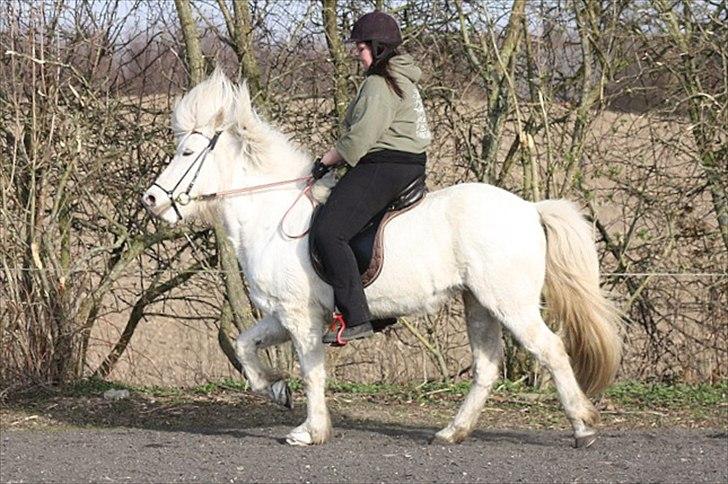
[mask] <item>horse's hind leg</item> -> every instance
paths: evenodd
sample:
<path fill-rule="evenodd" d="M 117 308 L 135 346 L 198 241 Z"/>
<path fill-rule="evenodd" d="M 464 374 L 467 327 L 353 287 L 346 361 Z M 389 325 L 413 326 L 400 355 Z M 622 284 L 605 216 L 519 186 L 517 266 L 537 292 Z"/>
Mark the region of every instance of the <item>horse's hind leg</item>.
<path fill-rule="evenodd" d="M 522 311 L 517 315 L 508 315 L 501 319 L 503 325 L 507 327 L 521 344 L 539 360 L 551 373 L 561 402 L 566 414 L 572 425 L 576 443 L 576 447 L 588 447 L 596 440 L 596 431 L 593 427 L 599 422 L 599 416 L 597 411 L 582 391 L 577 382 L 562 340 L 550 330 L 541 317 L 538 307 L 535 304 L 532 310 Z"/>
<path fill-rule="evenodd" d="M 259 360 L 258 351 L 267 347 L 284 343 L 290 339 L 288 331 L 282 326 L 278 320 L 271 316 L 266 316 L 250 328 L 240 333 L 235 344 L 236 355 L 243 368 L 245 376 L 254 391 L 268 395 L 273 402 L 292 409 L 293 402 L 290 390 L 284 378 L 267 367 Z"/>
<path fill-rule="evenodd" d="M 433 439 L 433 443 L 445 443 L 449 444 L 461 442 L 469 435 L 475 426 L 483 406 L 490 392 L 491 387 L 498 377 L 498 368 L 502 355 L 501 324 L 467 291 L 463 296 L 464 301 L 468 335 L 473 357 L 473 380 L 471 389 L 453 421 L 445 428 L 438 432 Z"/>

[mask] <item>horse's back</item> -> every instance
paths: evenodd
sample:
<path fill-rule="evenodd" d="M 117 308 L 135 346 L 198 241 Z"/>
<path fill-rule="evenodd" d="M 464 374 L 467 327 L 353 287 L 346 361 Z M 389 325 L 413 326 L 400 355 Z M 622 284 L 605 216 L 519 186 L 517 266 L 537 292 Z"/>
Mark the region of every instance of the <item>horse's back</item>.
<path fill-rule="evenodd" d="M 530 274 L 539 290 L 545 264 L 545 238 L 535 205 L 499 188 L 480 183 L 467 183 L 430 192 L 418 207 L 391 220 L 384 234 L 385 253 L 382 273 L 367 294 L 374 299 L 396 294 L 402 304 L 410 298 L 413 308 L 423 294 L 452 294 L 475 282 L 490 278 L 493 283 L 504 282 L 511 272 Z M 430 301 L 434 305 L 440 298 Z"/>
<path fill-rule="evenodd" d="M 423 207 L 425 211 L 442 212 L 443 218 L 447 220 L 447 226 L 459 233 L 476 231 L 479 240 L 495 240 L 505 238 L 511 241 L 515 238 L 533 236 L 537 233 L 542 234 L 538 212 L 534 204 L 523 199 L 512 193 L 500 188 L 482 183 L 463 183 L 432 192 L 428 196 Z"/>

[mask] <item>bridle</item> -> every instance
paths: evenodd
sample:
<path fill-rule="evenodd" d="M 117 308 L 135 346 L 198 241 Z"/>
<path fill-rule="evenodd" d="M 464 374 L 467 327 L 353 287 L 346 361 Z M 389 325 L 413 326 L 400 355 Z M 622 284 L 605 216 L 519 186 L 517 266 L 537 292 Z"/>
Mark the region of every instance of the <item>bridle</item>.
<path fill-rule="evenodd" d="M 310 175 L 293 179 L 241 188 L 222 191 L 192 196 L 190 194 L 208 154 L 213 150 L 220 136 L 223 131 L 216 131 L 212 138 L 209 138 L 199 131 L 191 131 L 188 136 L 192 134 L 199 134 L 209 140 L 208 144 L 198 155 L 171 190 L 167 190 L 155 181 L 152 185 L 157 187 L 166 194 L 175 213 L 180 221 L 183 219 L 178 207 L 187 205 L 192 201 L 205 201 L 237 195 L 302 181 L 307 181 L 306 185 L 281 220 L 281 230 L 286 237 L 297 239 L 307 235 L 310 228 L 298 235 L 291 235 L 286 232 L 283 226 L 283 222 L 293 208 L 303 195 L 307 196 L 313 207 L 317 206 L 316 202 L 311 194 L 311 190 L 316 180 Z M 197 168 L 186 189 L 175 197 L 174 193 L 198 162 Z"/>
<path fill-rule="evenodd" d="M 212 138 L 209 138 L 199 131 L 191 131 L 188 136 L 194 134 L 198 134 L 208 139 L 209 143 L 197 156 L 180 178 L 179 180 L 171 190 L 167 190 L 155 181 L 152 185 L 157 187 L 163 191 L 167 196 L 175 213 L 180 221 L 183 219 L 177 204 L 184 206 L 188 204 L 192 201 L 190 194 L 208 154 L 213 150 L 222 132 L 223 131 L 216 131 Z M 185 191 L 181 192 L 175 198 L 174 193 L 179 187 L 196 164 L 197 168 Z"/>

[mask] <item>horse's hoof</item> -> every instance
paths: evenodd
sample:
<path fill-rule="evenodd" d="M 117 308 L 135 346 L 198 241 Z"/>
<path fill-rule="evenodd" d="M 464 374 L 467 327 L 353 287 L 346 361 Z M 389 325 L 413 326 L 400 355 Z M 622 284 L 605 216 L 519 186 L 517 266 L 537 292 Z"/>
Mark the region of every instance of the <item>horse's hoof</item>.
<path fill-rule="evenodd" d="M 461 431 L 444 429 L 435 434 L 430 440 L 430 445 L 440 445 L 447 446 L 457 444 L 461 442 L 465 437 Z"/>
<path fill-rule="evenodd" d="M 283 380 L 278 380 L 272 384 L 269 388 L 269 395 L 272 401 L 276 403 L 289 409 L 293 409 L 293 400 L 291 391 L 287 383 Z"/>
<path fill-rule="evenodd" d="M 462 441 L 466 439 L 470 432 L 464 428 L 456 427 L 446 427 L 435 434 L 435 436 L 430 440 L 430 444 L 439 445 L 452 445 L 461 443 Z"/>
<path fill-rule="evenodd" d="M 455 444 L 456 443 L 444 437 L 437 434 L 436 435 L 432 437 L 429 441 L 430 446 L 431 445 L 436 445 L 447 446 Z"/>
<path fill-rule="evenodd" d="M 308 446 L 313 444 L 313 440 L 310 433 L 302 425 L 292 430 L 286 437 L 286 443 L 292 446 Z"/>
<path fill-rule="evenodd" d="M 592 433 L 580 436 L 575 436 L 575 443 L 574 448 L 587 448 L 591 446 L 596 440 L 597 436 L 597 432 L 592 432 Z"/>

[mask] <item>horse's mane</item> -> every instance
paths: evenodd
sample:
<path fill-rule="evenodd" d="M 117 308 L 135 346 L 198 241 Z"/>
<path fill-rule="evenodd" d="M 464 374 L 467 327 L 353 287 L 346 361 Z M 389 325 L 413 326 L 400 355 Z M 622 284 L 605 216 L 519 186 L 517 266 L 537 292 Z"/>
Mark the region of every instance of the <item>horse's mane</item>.
<path fill-rule="evenodd" d="M 195 130 L 202 131 L 209 127 L 217 129 L 228 122 L 228 114 L 234 104 L 235 92 L 234 86 L 227 78 L 220 68 L 216 68 L 210 77 L 197 85 L 182 97 L 177 103 L 172 114 L 171 125 L 176 136 L 180 136 Z"/>
<path fill-rule="evenodd" d="M 209 78 L 197 85 L 181 98 L 175 107 L 172 116 L 172 128 L 177 136 L 196 130 L 211 135 L 215 130 L 226 129 L 238 139 L 242 155 L 248 164 L 268 174 L 286 174 L 291 177 L 301 176 L 309 170 L 311 162 L 309 156 L 291 142 L 290 138 L 269 124 L 260 117 L 252 106 L 250 94 L 246 80 L 238 85 L 233 84 L 218 66 Z"/>

